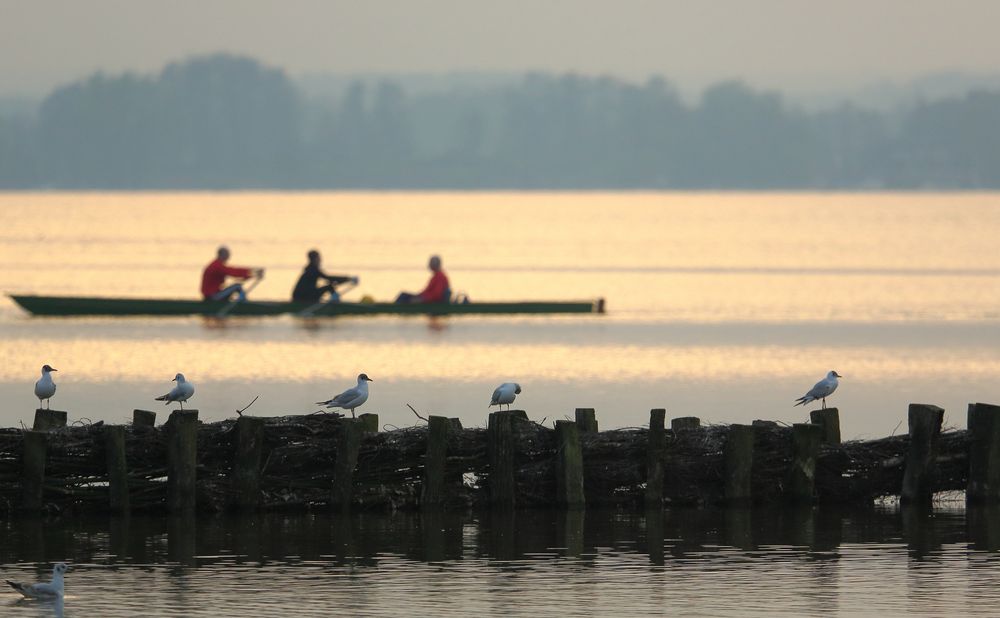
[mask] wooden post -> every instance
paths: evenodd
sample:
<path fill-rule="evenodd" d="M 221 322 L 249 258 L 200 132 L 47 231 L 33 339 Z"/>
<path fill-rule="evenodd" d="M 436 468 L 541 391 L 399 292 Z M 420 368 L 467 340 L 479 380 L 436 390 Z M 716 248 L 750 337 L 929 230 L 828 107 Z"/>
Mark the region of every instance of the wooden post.
<path fill-rule="evenodd" d="M 594 408 L 575 408 L 575 421 L 580 432 L 593 433 L 598 433 L 598 422 L 596 419 L 596 413 Z"/>
<path fill-rule="evenodd" d="M 68 413 L 65 411 L 38 408 L 35 412 L 33 427 L 33 431 L 46 431 L 66 427 Z"/>
<path fill-rule="evenodd" d="M 451 425 L 451 429 L 455 431 L 463 431 L 463 426 L 461 422 L 460 418 L 454 417 L 449 419 Z"/>
<path fill-rule="evenodd" d="M 41 509 L 43 505 L 43 496 L 47 448 L 47 437 L 44 432 L 34 431 L 24 431 L 23 436 L 23 497 L 22 508 L 27 511 L 36 511 Z"/>
<path fill-rule="evenodd" d="M 133 409 L 133 428 L 151 428 L 155 426 L 156 413 L 151 411 L 139 409 Z"/>
<path fill-rule="evenodd" d="M 105 438 L 106 460 L 109 484 L 109 507 L 112 512 L 127 513 L 130 508 L 129 488 L 125 446 L 125 427 L 120 425 L 105 426 Z"/>
<path fill-rule="evenodd" d="M 970 442 L 969 453 L 969 476 L 966 495 L 968 504 L 994 504 L 1000 502 L 1000 406 L 980 403 L 969 404 L 967 425 Z"/>
<path fill-rule="evenodd" d="M 671 429 L 675 434 L 680 431 L 696 429 L 700 429 L 700 419 L 696 417 L 678 417 L 671 420 Z"/>
<path fill-rule="evenodd" d="M 796 503 L 810 503 L 814 500 L 815 486 L 815 471 L 820 447 L 824 438 L 824 428 L 820 425 L 808 423 L 793 424 L 791 433 L 792 459 L 786 498 L 790 501 Z"/>
<path fill-rule="evenodd" d="M 810 421 L 814 424 L 823 427 L 822 444 L 833 445 L 839 445 L 841 442 L 841 435 L 838 408 L 825 408 L 827 409 L 812 410 L 810 413 Z"/>
<path fill-rule="evenodd" d="M 647 507 L 662 507 L 663 501 L 664 469 L 664 459 L 666 439 L 665 428 L 665 409 L 651 409 L 650 414 L 647 450 L 645 502 Z"/>
<path fill-rule="evenodd" d="M 487 434 L 487 447 L 489 467 L 490 500 L 494 506 L 504 507 L 513 507 L 515 503 L 514 458 L 515 452 L 513 423 L 515 415 L 509 411 L 497 411 L 489 415 Z"/>
<path fill-rule="evenodd" d="M 177 514 L 195 510 L 196 505 L 196 482 L 198 410 L 174 410 L 167 421 L 168 441 L 168 507 L 171 513 Z"/>
<path fill-rule="evenodd" d="M 752 496 L 751 474 L 753 459 L 754 431 L 753 426 L 734 424 L 730 425 L 724 448 L 724 464 L 725 474 L 724 497 L 729 504 L 745 504 L 750 503 Z"/>
<path fill-rule="evenodd" d="M 556 473 L 556 501 L 560 506 L 573 507 L 579 507 L 585 504 L 582 449 L 580 443 L 579 430 L 578 425 L 574 422 L 559 419 L 555 424 L 557 454 L 555 467 Z"/>
<path fill-rule="evenodd" d="M 448 438 L 452 425 L 451 419 L 440 416 L 428 416 L 428 438 L 425 465 L 425 472 L 421 495 L 421 505 L 425 507 L 440 506 L 444 501 L 444 493 L 446 469 L 447 446 Z"/>
<path fill-rule="evenodd" d="M 362 436 L 365 431 L 360 419 L 345 419 L 341 419 L 336 459 L 334 467 L 333 484 L 331 499 L 331 505 L 344 511 L 350 508 L 353 492 L 353 475 L 357 462 Z"/>
<path fill-rule="evenodd" d="M 358 420 L 361 421 L 362 428 L 364 432 L 377 433 L 379 429 L 379 415 L 374 413 L 366 413 L 358 416 Z"/>
<path fill-rule="evenodd" d="M 231 472 L 232 498 L 231 506 L 238 510 L 253 510 L 257 508 L 260 502 L 260 476 L 263 445 L 264 418 L 260 417 L 242 416 L 236 421 L 236 445 Z"/>
<path fill-rule="evenodd" d="M 922 404 L 909 404 L 908 418 L 910 442 L 907 456 L 901 493 L 901 502 L 905 504 L 916 504 L 928 506 L 932 505 L 933 487 L 937 470 L 936 463 L 938 444 L 943 418 L 944 410 L 937 406 Z"/>

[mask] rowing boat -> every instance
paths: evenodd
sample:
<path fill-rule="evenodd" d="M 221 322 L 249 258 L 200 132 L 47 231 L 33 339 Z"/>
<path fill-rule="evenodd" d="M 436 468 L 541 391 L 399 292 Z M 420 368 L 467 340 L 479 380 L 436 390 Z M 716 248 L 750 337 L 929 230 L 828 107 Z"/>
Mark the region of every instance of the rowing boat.
<path fill-rule="evenodd" d="M 543 301 L 410 304 L 350 302 L 315 304 L 274 301 L 246 301 L 242 302 L 158 299 L 18 295 L 10 294 L 13 300 L 31 314 L 40 316 L 133 315 L 155 316 L 218 315 L 253 316 L 270 316 L 287 314 L 319 317 L 381 315 L 457 315 L 480 314 L 567 314 L 604 312 L 604 300 L 582 301 Z"/>

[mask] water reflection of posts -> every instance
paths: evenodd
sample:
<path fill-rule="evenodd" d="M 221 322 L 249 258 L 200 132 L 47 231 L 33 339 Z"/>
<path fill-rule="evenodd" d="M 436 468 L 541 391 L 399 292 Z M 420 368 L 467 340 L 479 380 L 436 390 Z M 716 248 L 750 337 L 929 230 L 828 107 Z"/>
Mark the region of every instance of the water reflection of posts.
<path fill-rule="evenodd" d="M 938 444 L 943 418 L 944 410 L 938 406 L 919 404 L 909 404 L 908 419 L 910 440 L 900 498 L 902 504 L 917 504 L 929 507 L 932 503 L 934 485 L 937 473 L 936 459 L 938 450 Z"/>
<path fill-rule="evenodd" d="M 583 554 L 584 544 L 584 534 L 585 510 L 581 508 L 570 508 L 562 511 L 558 514 L 556 520 L 557 544 L 565 548 L 564 555 L 578 558 Z"/>
<path fill-rule="evenodd" d="M 663 548 L 665 536 L 664 531 L 664 523 L 665 513 L 659 504 L 647 508 L 645 514 L 645 531 L 646 549 L 651 563 L 655 565 L 664 565 L 664 550 Z"/>
<path fill-rule="evenodd" d="M 193 510 L 179 514 L 170 516 L 168 524 L 168 560 L 178 564 L 192 567 L 197 566 L 195 558 L 196 552 L 196 536 L 197 520 Z"/>
<path fill-rule="evenodd" d="M 724 509 L 724 520 L 725 542 L 731 546 L 746 551 L 754 550 L 754 542 L 752 524 L 752 510 L 747 506 L 735 506 Z"/>
<path fill-rule="evenodd" d="M 966 508 L 966 528 L 972 549 L 993 552 L 1000 550 L 1000 506 L 992 505 L 971 505 Z"/>
<path fill-rule="evenodd" d="M 929 556 L 939 554 L 942 546 L 936 527 L 936 519 L 930 504 L 903 504 L 900 509 L 903 530 L 911 557 L 917 560 L 922 560 Z"/>

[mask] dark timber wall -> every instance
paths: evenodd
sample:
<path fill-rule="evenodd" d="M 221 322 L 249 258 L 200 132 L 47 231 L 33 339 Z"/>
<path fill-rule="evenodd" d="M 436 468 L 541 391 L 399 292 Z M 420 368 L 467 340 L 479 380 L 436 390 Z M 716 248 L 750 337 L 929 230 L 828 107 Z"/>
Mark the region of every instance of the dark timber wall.
<path fill-rule="evenodd" d="M 1000 407 L 974 403 L 970 408 L 970 431 L 940 431 L 940 422 L 910 423 L 916 442 L 907 434 L 868 441 L 825 440 L 835 430 L 827 413 L 814 432 L 807 426 L 787 427 L 761 420 L 751 425 L 703 425 L 691 417 L 666 424 L 662 408 L 651 412 L 653 441 L 648 427 L 597 431 L 593 414 L 577 414 L 576 421 L 561 421 L 559 430 L 530 421 L 522 410 L 494 412 L 487 428 L 463 428 L 453 419 L 432 417 L 431 424 L 377 433 L 377 418 L 364 422 L 324 415 L 243 418 L 205 424 L 197 420 L 197 411 L 186 411 L 167 424 L 153 428 L 142 414 L 130 426 L 52 426 L 43 431 L 0 429 L 0 517 L 27 512 L 240 510 L 381 509 L 573 506 L 581 505 L 761 504 L 787 502 L 864 504 L 888 495 L 923 501 L 935 492 L 970 489 L 969 498 L 981 502 L 1000 501 L 994 478 L 1000 478 Z M 939 414 L 934 406 L 916 406 Z M 970 460 L 976 464 L 970 481 Z"/>

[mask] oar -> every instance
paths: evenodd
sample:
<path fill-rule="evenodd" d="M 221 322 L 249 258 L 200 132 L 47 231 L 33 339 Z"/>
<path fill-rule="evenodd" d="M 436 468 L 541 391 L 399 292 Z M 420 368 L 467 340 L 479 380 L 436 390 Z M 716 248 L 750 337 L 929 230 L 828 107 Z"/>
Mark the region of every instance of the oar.
<path fill-rule="evenodd" d="M 254 278 L 252 282 L 247 285 L 243 290 L 243 295 L 235 301 L 228 302 L 216 315 L 217 318 L 221 318 L 225 317 L 239 304 L 245 301 L 249 294 L 263 278 L 263 271 L 261 271 L 260 275 Z"/>
<path fill-rule="evenodd" d="M 335 293 L 330 295 L 329 299 L 325 301 L 321 301 L 311 305 L 297 314 L 300 317 L 313 317 L 315 312 L 331 304 L 340 302 L 340 297 L 344 294 L 350 291 L 356 287 L 358 279 L 355 278 L 347 283 L 342 291 L 335 291 Z"/>

